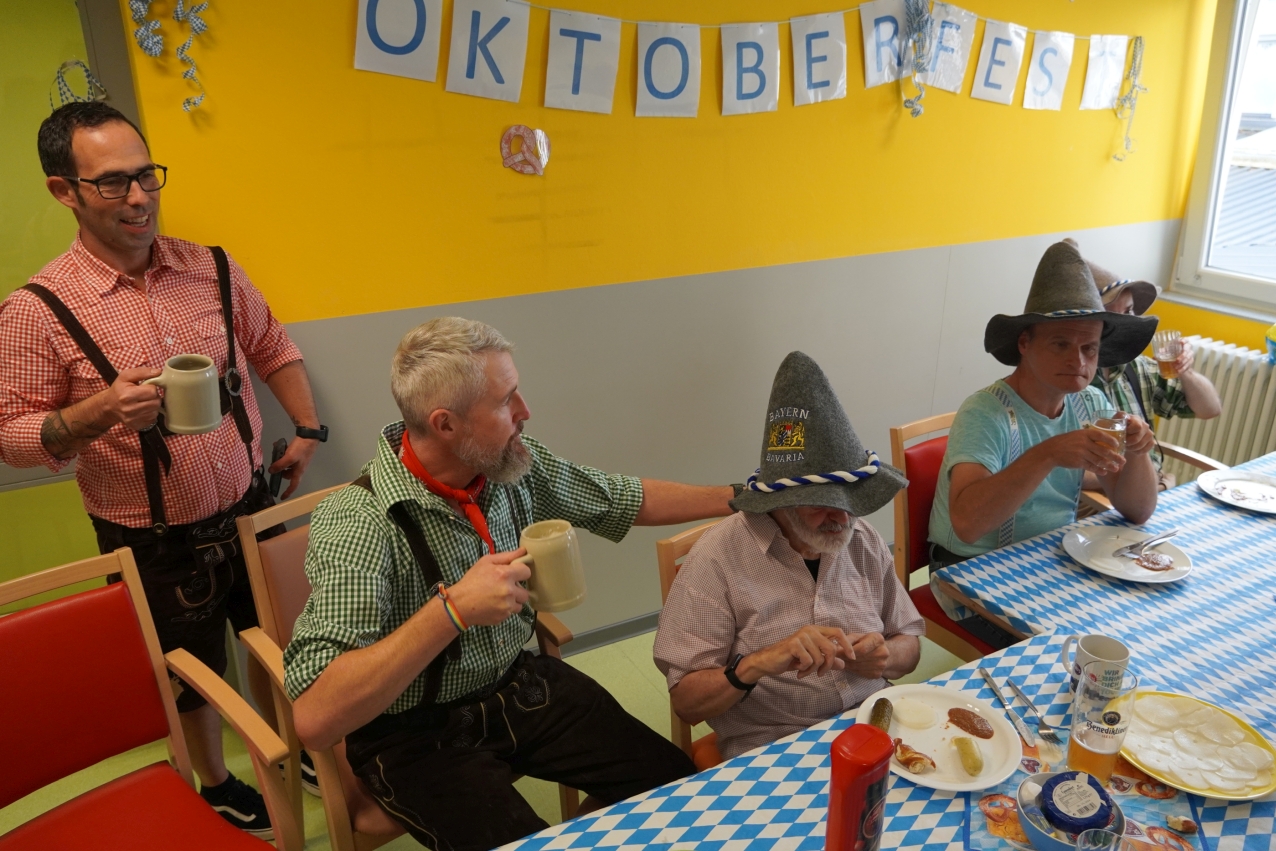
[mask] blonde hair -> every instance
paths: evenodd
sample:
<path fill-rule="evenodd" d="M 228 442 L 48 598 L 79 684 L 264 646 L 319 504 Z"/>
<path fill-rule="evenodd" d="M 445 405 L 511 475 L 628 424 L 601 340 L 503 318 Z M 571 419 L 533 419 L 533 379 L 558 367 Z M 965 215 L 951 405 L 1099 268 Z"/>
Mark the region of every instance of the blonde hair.
<path fill-rule="evenodd" d="M 514 346 L 495 329 L 481 322 L 455 317 L 441 317 L 429 321 L 409 331 L 401 340 L 392 359 L 391 392 L 411 433 L 423 435 L 429 432 L 428 417 L 433 411 L 442 408 L 464 415 L 486 389 L 485 354 L 489 352 L 510 352 Z"/>

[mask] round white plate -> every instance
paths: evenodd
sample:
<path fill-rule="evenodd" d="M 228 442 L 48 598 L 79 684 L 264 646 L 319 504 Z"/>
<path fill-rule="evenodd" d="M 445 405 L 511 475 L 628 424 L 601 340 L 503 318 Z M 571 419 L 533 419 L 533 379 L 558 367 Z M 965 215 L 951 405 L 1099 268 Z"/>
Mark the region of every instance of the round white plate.
<path fill-rule="evenodd" d="M 927 704 L 936 712 L 935 724 L 927 729 L 910 728 L 893 719 L 890 728 L 891 739 L 897 738 L 936 761 L 936 770 L 925 774 L 915 774 L 905 769 L 892 755 L 890 767 L 895 774 L 918 785 L 945 791 L 974 791 L 996 786 L 1014 773 L 1022 757 L 1022 743 L 1008 719 L 1000 712 L 967 692 L 925 684 L 913 684 L 889 687 L 873 694 L 864 701 L 856 715 L 856 723 L 868 723 L 873 705 L 883 696 L 893 701 L 906 698 Z M 988 721 L 994 732 L 991 739 L 975 739 L 984 757 L 984 771 L 977 777 L 971 778 L 963 768 L 952 739 L 968 734 L 948 721 L 948 710 L 959 707 L 973 711 Z"/>
<path fill-rule="evenodd" d="M 1135 560 L 1110 555 L 1115 549 L 1153 537 L 1150 533 L 1126 527 L 1090 526 L 1074 529 L 1065 534 L 1062 542 L 1064 550 L 1073 560 L 1094 571 L 1113 578 L 1134 582 L 1151 583 L 1166 583 L 1181 580 L 1191 573 L 1193 563 L 1186 552 L 1174 545 L 1173 539 L 1153 546 L 1152 550 L 1174 558 L 1174 567 L 1165 571 L 1152 571 L 1138 565 Z"/>
<path fill-rule="evenodd" d="M 1196 481 L 1197 485 L 1206 495 L 1232 506 L 1261 513 L 1276 514 L 1276 478 L 1259 474 L 1235 470 L 1201 472 Z"/>

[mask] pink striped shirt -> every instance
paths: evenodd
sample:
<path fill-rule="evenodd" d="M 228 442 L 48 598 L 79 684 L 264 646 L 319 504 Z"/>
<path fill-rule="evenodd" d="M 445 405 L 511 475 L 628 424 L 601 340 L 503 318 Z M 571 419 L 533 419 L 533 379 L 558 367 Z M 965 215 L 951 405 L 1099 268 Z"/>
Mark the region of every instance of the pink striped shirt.
<path fill-rule="evenodd" d="M 673 584 L 661 615 L 653 653 L 657 667 L 666 675 L 670 690 L 689 672 L 724 667 L 737 654 L 748 654 L 776 643 L 808 625 L 833 626 L 852 634 L 877 632 L 888 638 L 898 634 L 923 635 L 925 623 L 896 576 L 890 549 L 871 525 L 858 518 L 846 549 L 821 556 L 817 582 L 770 515 L 741 512 L 726 518 L 707 531 L 689 553 Z M 720 753 L 729 758 L 847 711 L 888 684 L 884 678 L 868 679 L 844 670 L 801 679 L 793 671 L 761 679 L 748 697 L 707 722 L 718 733 Z"/>
<path fill-rule="evenodd" d="M 205 246 L 157 235 L 143 293 L 128 278 L 89 252 L 78 237 L 70 249 L 31 278 L 64 301 L 117 370 L 144 366 L 161 367 L 168 358 L 185 352 L 208 355 L 224 375 L 227 360 L 226 337 L 213 257 Z M 264 378 L 302 356 L 239 265 L 230 261 L 237 361 L 244 378 L 242 394 L 254 433 L 252 466 L 231 416 L 225 416 L 218 430 L 202 435 L 171 435 L 166 441 L 173 459 L 172 471 L 163 479 L 165 509 L 169 524 L 188 524 L 231 507 L 247 491 L 253 467 L 261 463 L 261 421 L 247 369 L 249 364 Z M 0 461 L 14 467 L 45 466 L 56 472 L 68 464 L 52 456 L 41 443 L 40 430 L 47 415 L 106 389 L 107 385 L 57 319 L 35 294 L 18 289 L 0 304 Z M 135 529 L 151 525 L 138 435 L 121 423 L 96 439 L 79 454 L 76 475 L 88 513 Z"/>

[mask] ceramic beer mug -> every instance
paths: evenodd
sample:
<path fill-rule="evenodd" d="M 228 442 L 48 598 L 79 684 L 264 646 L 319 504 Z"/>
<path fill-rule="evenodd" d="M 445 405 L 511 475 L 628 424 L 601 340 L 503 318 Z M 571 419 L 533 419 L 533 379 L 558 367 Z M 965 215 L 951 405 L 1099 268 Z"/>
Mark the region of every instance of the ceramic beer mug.
<path fill-rule="evenodd" d="M 176 434 L 201 434 L 213 431 L 219 427 L 222 418 L 218 384 L 219 378 L 213 361 L 204 355 L 194 354 L 180 354 L 168 359 L 160 376 L 141 382 L 164 387 L 164 398 L 161 407 L 165 428 Z"/>
<path fill-rule="evenodd" d="M 564 520 L 545 520 L 530 525 L 522 531 L 520 545 L 529 552 L 515 561 L 527 564 L 532 572 L 528 585 L 531 606 L 539 611 L 556 612 L 575 607 L 585 599 L 586 591 L 578 535 L 569 522 Z"/>
<path fill-rule="evenodd" d="M 1120 678 L 1120 674 L 1129 664 L 1129 650 L 1124 644 L 1113 638 L 1098 634 L 1071 635 L 1065 641 L 1061 654 L 1062 666 L 1071 678 L 1072 689 L 1076 689 L 1082 670 L 1091 662 L 1100 661 L 1108 663 L 1105 670 L 1105 682 Z M 1069 652 L 1075 641 L 1076 647 L 1075 655 L 1071 656 Z"/>

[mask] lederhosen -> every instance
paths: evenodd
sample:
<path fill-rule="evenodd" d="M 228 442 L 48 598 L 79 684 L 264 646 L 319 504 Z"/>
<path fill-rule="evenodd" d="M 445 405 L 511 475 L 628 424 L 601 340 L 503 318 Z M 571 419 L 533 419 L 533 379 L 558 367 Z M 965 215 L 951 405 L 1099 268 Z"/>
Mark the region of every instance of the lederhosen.
<path fill-rule="evenodd" d="M 91 516 L 102 553 L 122 546 L 133 547 L 163 651 L 183 646 L 220 674 L 225 670 L 224 623 L 228 616 L 238 630 L 257 623 L 244 568 L 235 519 L 273 504 L 261 468 L 254 470 L 248 491 L 234 506 L 195 523 L 173 526 L 168 523 L 163 502 L 162 479 L 171 470 L 172 458 L 165 440 L 171 434 L 161 421 L 138 433 L 151 521 L 150 527 L 134 528 Z M 220 382 L 221 412 L 232 416 L 252 468 L 253 431 L 241 393 L 243 378 L 237 367 L 229 263 L 221 247 L 210 247 L 215 264 L 227 340 L 227 369 Z M 44 301 L 109 387 L 119 374 L 72 312 L 55 294 L 34 282 L 23 287 Z M 178 699 L 179 711 L 190 711 L 205 702 L 192 690 L 186 689 Z M 282 525 L 258 535 L 261 540 L 283 531 Z"/>

